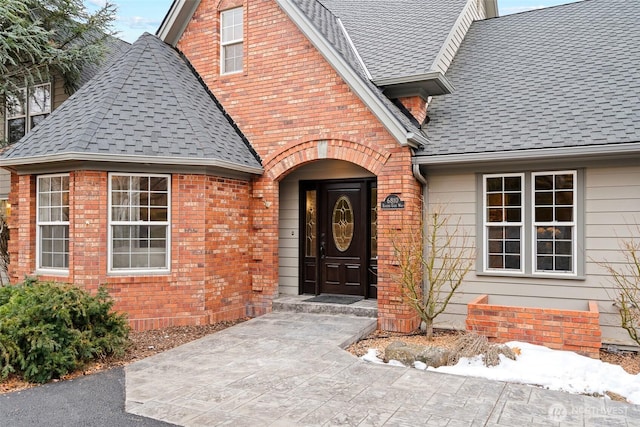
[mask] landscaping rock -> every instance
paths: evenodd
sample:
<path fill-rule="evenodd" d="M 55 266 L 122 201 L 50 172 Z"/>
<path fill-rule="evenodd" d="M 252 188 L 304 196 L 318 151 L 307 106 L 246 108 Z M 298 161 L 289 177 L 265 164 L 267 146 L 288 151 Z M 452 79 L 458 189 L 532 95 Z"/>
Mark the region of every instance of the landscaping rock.
<path fill-rule="evenodd" d="M 384 359 L 387 361 L 392 360 L 397 360 L 407 366 L 412 366 L 415 361 L 419 361 L 424 363 L 428 366 L 437 367 L 446 365 L 450 355 L 448 350 L 438 347 L 414 345 L 399 341 L 394 341 L 386 347 Z"/>

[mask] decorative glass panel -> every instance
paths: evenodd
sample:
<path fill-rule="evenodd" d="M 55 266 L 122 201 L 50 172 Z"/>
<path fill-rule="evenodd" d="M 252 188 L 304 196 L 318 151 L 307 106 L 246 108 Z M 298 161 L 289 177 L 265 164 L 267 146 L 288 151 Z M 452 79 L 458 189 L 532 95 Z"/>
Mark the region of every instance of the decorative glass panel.
<path fill-rule="evenodd" d="M 371 192 L 371 231 L 370 229 L 371 237 L 371 258 L 377 258 L 377 246 L 378 242 L 377 229 L 377 189 L 372 187 Z"/>
<path fill-rule="evenodd" d="M 332 225 L 333 237 L 336 248 L 341 252 L 344 252 L 349 249 L 354 235 L 354 216 L 352 206 L 350 200 L 345 194 L 339 197 L 334 206 L 332 214 Z"/>
<path fill-rule="evenodd" d="M 306 192 L 306 205 L 305 210 L 306 214 L 305 221 L 305 257 L 316 257 L 317 235 L 317 221 L 316 198 L 316 190 L 311 190 Z"/>

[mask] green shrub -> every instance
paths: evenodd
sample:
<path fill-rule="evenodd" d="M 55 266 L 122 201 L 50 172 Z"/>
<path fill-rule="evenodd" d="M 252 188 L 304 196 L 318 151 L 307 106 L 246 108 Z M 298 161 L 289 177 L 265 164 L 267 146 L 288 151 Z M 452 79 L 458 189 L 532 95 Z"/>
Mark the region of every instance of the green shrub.
<path fill-rule="evenodd" d="M 26 279 L 21 285 L 0 288 L 0 378 L 5 378 L 12 373 L 20 374 L 27 381 L 43 383 L 53 378 L 57 378 L 77 369 L 90 360 L 109 355 L 122 355 L 126 346 L 129 330 L 125 316 L 112 312 L 113 301 L 108 295 L 106 289 L 101 287 L 95 297 L 82 290 L 72 286 Z"/>

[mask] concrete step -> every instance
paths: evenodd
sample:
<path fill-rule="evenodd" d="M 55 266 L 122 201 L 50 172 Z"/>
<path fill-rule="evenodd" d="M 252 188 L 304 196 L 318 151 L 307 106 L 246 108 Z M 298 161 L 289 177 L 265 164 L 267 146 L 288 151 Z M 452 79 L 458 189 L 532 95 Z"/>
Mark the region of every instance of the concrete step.
<path fill-rule="evenodd" d="M 304 301 L 313 298 L 313 295 L 301 295 L 295 296 L 287 295 L 276 298 L 273 302 L 273 312 L 280 312 L 310 313 L 321 314 L 341 314 L 362 317 L 377 318 L 377 299 L 368 299 L 349 304 L 321 303 Z"/>

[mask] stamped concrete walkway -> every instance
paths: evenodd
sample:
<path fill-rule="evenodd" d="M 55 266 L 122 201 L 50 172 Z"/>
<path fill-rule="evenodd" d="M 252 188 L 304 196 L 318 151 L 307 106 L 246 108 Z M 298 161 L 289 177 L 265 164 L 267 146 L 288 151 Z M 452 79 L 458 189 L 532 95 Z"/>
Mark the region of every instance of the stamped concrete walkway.
<path fill-rule="evenodd" d="M 317 426 L 321 425 L 388 426 L 552 426 L 640 426 L 640 407 L 591 397 L 544 390 L 534 387 L 365 363 L 341 349 L 375 328 L 375 319 L 337 315 L 277 312 L 260 317 L 126 367 L 126 410 L 131 413 L 186 426 Z"/>

